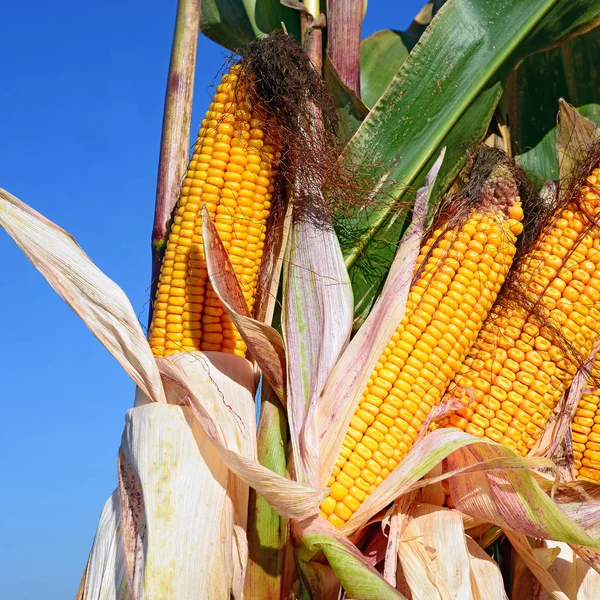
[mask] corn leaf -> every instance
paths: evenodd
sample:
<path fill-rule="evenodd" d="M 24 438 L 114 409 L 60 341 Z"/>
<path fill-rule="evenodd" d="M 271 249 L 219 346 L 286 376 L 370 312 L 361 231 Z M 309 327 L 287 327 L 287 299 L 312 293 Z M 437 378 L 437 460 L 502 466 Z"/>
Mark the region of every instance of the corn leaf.
<path fill-rule="evenodd" d="M 281 400 L 285 398 L 285 384 L 286 362 L 285 349 L 281 337 L 277 331 L 268 325 L 252 318 L 227 253 L 205 206 L 202 210 L 202 226 L 205 254 L 208 274 L 214 290 L 221 301 L 266 378 Z"/>
<path fill-rule="evenodd" d="M 355 409 L 375 365 L 404 315 L 409 290 L 420 246 L 428 204 L 433 186 L 444 158 L 443 150 L 430 172 L 424 185 L 418 193 L 414 211 L 413 222 L 404 237 L 396 255 L 382 294 L 364 325 L 354 337 L 332 372 L 320 402 L 318 416 L 321 460 L 320 479 L 321 485 L 326 485 L 340 450 L 344 436 Z"/>
<path fill-rule="evenodd" d="M 311 209 L 304 207 L 301 214 L 296 213 L 292 223 L 283 274 L 283 292 L 282 325 L 288 359 L 287 366 L 288 420 L 293 451 L 294 466 L 297 480 L 315 486 L 319 480 L 319 436 L 317 416 L 318 402 L 329 374 L 350 337 L 352 322 L 352 291 L 336 235 L 323 210 L 324 202 L 320 189 L 313 189 L 311 199 L 317 206 Z M 299 177 L 299 184 L 312 185 L 310 177 Z"/>
<path fill-rule="evenodd" d="M 336 133 L 339 144 L 342 148 L 346 143 L 354 134 L 368 113 L 368 109 L 354 91 L 344 84 L 331 61 L 327 55 L 324 65 L 324 76 L 325 82 L 337 109 L 339 121 L 338 129 Z"/>
<path fill-rule="evenodd" d="M 598 17 L 600 4 L 599 0 L 533 0 L 527 3 L 520 0 L 450 0 L 439 11 L 382 96 L 366 118 L 344 152 L 342 159 L 349 164 L 366 156 L 373 167 L 373 193 L 383 189 L 387 197 L 373 209 L 361 213 L 357 222 L 341 222 L 337 231 L 355 231 L 356 235 L 343 238 L 343 251 L 353 283 L 358 315 L 361 308 L 378 289 L 392 260 L 389 252 L 377 252 L 378 248 L 396 244 L 402 232 L 402 226 L 394 227 L 390 221 L 397 208 L 388 197 L 409 200 L 407 193 L 420 185 L 429 165 L 442 146 L 448 147 L 446 170 L 456 173 L 465 159 L 464 147 L 455 155 L 457 141 L 470 148 L 481 140 L 499 98 L 499 87 L 514 65 L 527 54 L 559 41 Z M 379 265 L 370 278 L 357 276 L 363 256 L 367 265 Z M 440 177 L 440 192 L 451 182 L 443 172 Z"/>
<path fill-rule="evenodd" d="M 370 108 L 377 102 L 400 67 L 431 21 L 434 2 L 428 2 L 422 8 L 406 31 L 390 30 L 384 30 L 376 32 L 362 41 L 360 49 L 361 77 L 361 94 L 364 103 Z"/>
<path fill-rule="evenodd" d="M 296 536 L 302 540 L 302 546 L 298 551 L 298 558 L 303 574 L 312 584 L 313 598 L 325 599 L 334 597 L 321 586 L 329 580 L 322 572 L 325 566 L 311 560 L 317 553 L 322 552 L 345 590 L 347 597 L 359 600 L 401 600 L 405 597 L 387 583 L 377 571 L 369 565 L 360 551 L 342 534 L 322 517 L 311 517 L 301 520 L 294 520 L 293 529 Z"/>
<path fill-rule="evenodd" d="M 202 7 L 200 21 L 200 30 L 212 40 L 230 50 L 234 50 L 249 43 L 255 38 L 281 28 L 283 22 L 288 32 L 300 41 L 300 15 L 298 11 L 285 6 L 277 0 L 202 0 Z"/>
<path fill-rule="evenodd" d="M 556 128 L 556 116 L 561 98 L 575 106 L 578 112 L 596 124 L 600 124 L 600 104 L 597 93 L 598 70 L 597 57 L 600 52 L 600 29 L 596 29 L 584 35 L 567 41 L 558 47 L 526 58 L 516 70 L 508 85 L 506 105 L 503 110 L 508 114 L 513 152 L 521 164 L 539 186 L 545 181 L 559 179 L 559 164 L 555 150 Z"/>
<path fill-rule="evenodd" d="M 361 74 L 361 97 L 367 107 L 372 108 L 381 96 L 407 57 L 418 38 L 406 32 L 394 30 L 381 30 L 362 40 L 360 50 Z"/>

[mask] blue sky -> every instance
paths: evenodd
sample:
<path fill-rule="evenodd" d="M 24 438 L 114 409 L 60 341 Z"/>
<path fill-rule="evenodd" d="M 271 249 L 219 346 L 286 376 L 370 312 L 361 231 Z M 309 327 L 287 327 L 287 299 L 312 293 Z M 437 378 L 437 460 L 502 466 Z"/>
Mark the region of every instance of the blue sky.
<path fill-rule="evenodd" d="M 56 1 L 5 2 L 0 13 L 3 31 L 0 41 L 2 93 L 0 97 L 0 185 L 70 232 L 97 265 L 124 289 L 145 326 L 147 316 L 150 263 L 149 241 L 152 222 L 163 103 L 176 3 L 154 0 Z M 4 477 L 0 499 L 0 598 L 11 600 L 61 600 L 74 596 L 89 551 L 101 507 L 116 484 L 116 455 L 122 431 L 124 413 L 132 405 L 134 386 L 121 368 L 35 270 L 4 233 L 0 232 L 0 249 L 4 272 L 0 307 L 4 328 L 0 383 L 3 402 L 0 424 L 0 471 Z M 370 0 L 362 36 L 384 28 L 405 28 L 425 1 L 389 2 L 385 0 Z M 209 101 L 209 86 L 223 62 L 222 49 L 201 36 L 192 128 L 195 132 Z"/>

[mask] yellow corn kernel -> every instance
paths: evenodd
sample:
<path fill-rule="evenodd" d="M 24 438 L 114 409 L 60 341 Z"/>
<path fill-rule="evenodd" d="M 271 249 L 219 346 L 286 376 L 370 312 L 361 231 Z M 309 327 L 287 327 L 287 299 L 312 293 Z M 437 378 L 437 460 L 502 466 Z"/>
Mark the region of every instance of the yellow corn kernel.
<path fill-rule="evenodd" d="M 522 211 L 518 199 L 511 201 L 509 215 L 496 208 L 482 207 L 471 215 L 461 228 L 445 231 L 437 230 L 425 243 L 418 258 L 416 269 L 422 266 L 418 279 L 409 292 L 406 314 L 376 366 L 352 419 L 345 439 L 353 441 L 352 454 L 348 457 L 344 448 L 340 456 L 345 462 L 343 473 L 349 480 L 337 478 L 321 508 L 322 512 L 335 525 L 347 521 L 363 502 L 402 460 L 414 442 L 431 409 L 439 402 L 475 339 L 511 266 L 515 251 L 516 236 L 521 230 Z M 461 253 L 473 242 L 474 251 L 465 259 Z M 495 283 L 485 275 L 491 270 L 498 275 Z M 487 383 L 482 379 L 480 385 L 487 390 Z M 338 502 L 332 513 L 333 502 Z"/>
<path fill-rule="evenodd" d="M 455 395 L 469 400 L 466 408 L 449 420 L 450 424 L 467 431 L 480 424 L 481 415 L 488 417 L 478 406 L 490 406 L 491 398 L 502 401 L 502 412 L 511 419 L 500 418 L 498 410 L 492 409 L 499 419 L 490 419 L 490 425 L 482 434 L 495 441 L 511 439 L 520 454 L 525 455 L 538 440 L 554 408 L 571 382 L 577 368 L 574 360 L 554 344 L 554 340 L 528 311 L 515 306 L 511 299 L 500 297 L 453 383 Z M 542 306 L 547 312 L 547 323 L 554 323 L 579 356 L 588 356 L 600 333 L 600 321 L 590 317 L 590 309 L 600 296 L 600 265 L 587 259 L 588 247 L 600 241 L 600 230 L 594 227 L 586 237 L 578 235 L 600 211 L 600 196 L 584 186 L 579 192 L 580 200 L 558 210 L 517 268 L 511 287 L 526 295 L 530 303 Z M 592 412 L 585 402 L 590 403 L 589 396 L 579 407 L 574 426 L 591 427 Z M 483 376 L 490 389 L 481 394 L 482 387 L 475 384 Z M 493 368 L 482 372 L 478 365 L 493 362 Z M 575 440 L 578 429 L 573 435 L 574 444 L 585 443 L 587 436 L 582 434 L 582 441 Z M 588 450 L 590 460 L 595 461 L 593 450 Z M 595 169 L 592 176 L 599 177 L 600 169 Z M 465 388 L 472 391 L 472 397 L 464 393 Z M 542 270 L 549 276 L 542 280 Z"/>
<path fill-rule="evenodd" d="M 600 469 L 595 468 L 593 461 L 597 461 L 600 449 L 600 445 L 597 438 L 592 431 L 596 419 L 600 419 L 600 388 L 594 387 L 594 381 L 590 379 L 588 391 L 581 396 L 573 421 L 572 430 L 573 446 L 575 462 L 575 474 L 577 478 L 600 482 Z M 595 364 L 595 371 L 599 371 L 600 365 L 598 359 Z M 594 415 L 591 419 L 581 415 Z"/>
<path fill-rule="evenodd" d="M 238 85 L 239 66 L 233 66 L 229 73 L 224 75 L 202 124 L 177 205 L 159 277 L 149 340 L 154 355 L 161 356 L 180 351 L 201 350 L 220 351 L 244 356 L 246 347 L 207 279 L 201 225 L 201 206 L 205 205 L 226 248 L 249 309 L 253 308 L 271 197 L 281 153 L 265 136 L 263 131 L 264 113 L 260 106 L 252 106 L 247 88 Z M 189 313 L 189 319 L 168 319 L 158 314 L 159 305 L 169 314 Z M 247 141 L 243 134 L 247 129 L 249 133 Z"/>

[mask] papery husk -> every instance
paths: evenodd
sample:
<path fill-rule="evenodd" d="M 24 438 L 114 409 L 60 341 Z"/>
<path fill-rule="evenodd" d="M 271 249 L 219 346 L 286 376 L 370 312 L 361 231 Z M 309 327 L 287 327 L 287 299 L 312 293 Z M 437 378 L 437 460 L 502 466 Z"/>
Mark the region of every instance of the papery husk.
<path fill-rule="evenodd" d="M 474 541 L 471 537 L 467 536 L 466 541 L 469 556 L 471 580 L 471 585 L 473 596 L 473 600 L 506 600 L 507 598 L 502 575 L 497 563 L 485 552 L 479 544 Z"/>
<path fill-rule="evenodd" d="M 550 550 L 558 548 L 559 552 L 554 561 L 547 569 L 570 600 L 596 600 L 600 594 L 600 574 L 586 564 L 567 544 L 551 541 L 543 541 L 544 546 Z M 542 588 L 539 595 L 539 600 L 550 600 L 551 596 Z"/>
<path fill-rule="evenodd" d="M 131 304 L 122 290 L 90 261 L 71 236 L 10 194 L 0 190 L 0 224 L 9 234 L 66 302 L 72 307 L 101 342 L 117 359 L 145 395 L 154 402 L 166 403 L 162 379 L 179 388 L 178 394 L 192 410 L 201 427 L 224 461 L 238 476 L 263 494 L 272 506 L 285 516 L 300 517 L 315 511 L 327 492 L 305 486 L 275 474 L 258 463 L 255 459 L 240 454 L 238 449 L 229 449 L 220 432 L 223 428 L 215 421 L 198 396 L 199 390 L 212 397 L 223 394 L 214 384 L 207 370 L 187 369 L 185 359 L 178 360 L 154 359 Z M 179 353 L 191 357 L 196 353 Z"/>
<path fill-rule="evenodd" d="M 129 600 L 130 597 L 126 574 L 122 539 L 121 506 L 119 493 L 116 489 L 104 505 L 99 521 L 91 551 L 76 600 Z"/>
<path fill-rule="evenodd" d="M 383 571 L 383 577 L 389 584 L 393 585 L 405 595 L 410 595 L 410 590 L 401 570 L 398 569 L 398 559 L 399 545 L 405 530 L 412 518 L 411 508 L 416 504 L 418 492 L 413 492 L 402 496 L 395 502 L 382 519 L 381 527 L 384 535 L 387 533 L 387 546 L 385 552 Z"/>
<path fill-rule="evenodd" d="M 527 536 L 505 529 L 505 534 L 523 562 L 546 591 L 550 598 L 554 600 L 569 600 L 548 570 L 558 555 L 556 548 L 532 548 Z M 533 600 L 539 588 L 523 567 L 516 565 L 512 596 L 512 600 Z"/>
<path fill-rule="evenodd" d="M 404 579 L 408 585 L 415 600 L 469 600 L 473 597 L 471 587 L 470 560 L 461 516 L 454 511 L 434 505 L 420 504 L 411 511 L 412 518 L 405 529 L 398 545 L 398 556 Z"/>
<path fill-rule="evenodd" d="M 307 207 L 294 211 L 283 269 L 282 288 L 283 292 L 282 325 L 287 357 L 287 369 L 288 419 L 296 479 L 308 485 L 320 486 L 320 449 L 318 408 L 322 392 L 330 373 L 349 340 L 352 328 L 353 310 L 352 288 L 338 240 L 326 210 L 323 194 L 313 180 L 298 173 L 294 195 L 299 196 L 298 186 L 311 186 L 303 192 L 305 200 L 311 202 L 311 214 L 306 214 Z"/>
<path fill-rule="evenodd" d="M 119 596 L 96 594 L 98 573 L 114 578 L 112 569 L 127 564 L 128 584 L 135 598 L 242 598 L 247 556 L 246 527 L 249 487 L 230 471 L 188 407 L 179 406 L 179 388 L 166 385 L 167 405 L 154 403 L 138 396 L 135 408 L 128 411 L 119 457 L 120 469 L 120 514 L 124 515 L 122 525 L 115 520 L 112 529 L 101 520 L 86 576 L 86 587 L 91 590 L 84 598 L 111 598 Z M 254 377 L 252 366 L 244 358 L 218 353 L 180 353 L 163 360 L 176 364 L 186 373 L 188 380 L 202 398 L 206 409 L 219 425 L 219 434 L 227 446 L 250 458 L 256 455 L 255 439 L 253 435 L 255 414 L 253 396 Z M 96 564 L 97 548 L 114 540 L 115 536 L 123 536 L 124 560 Z M 203 389 L 217 388 L 221 394 L 201 393 Z"/>
<path fill-rule="evenodd" d="M 162 598 L 172 600 L 197 597 L 222 599 L 241 598 L 239 565 L 241 560 L 245 566 L 245 557 L 236 556 L 239 552 L 234 536 L 235 511 L 234 502 L 229 495 L 229 471 L 196 422 L 189 408 L 154 403 L 128 410 L 120 455 L 120 489 L 123 507 L 123 532 L 130 587 L 134 598 Z"/>

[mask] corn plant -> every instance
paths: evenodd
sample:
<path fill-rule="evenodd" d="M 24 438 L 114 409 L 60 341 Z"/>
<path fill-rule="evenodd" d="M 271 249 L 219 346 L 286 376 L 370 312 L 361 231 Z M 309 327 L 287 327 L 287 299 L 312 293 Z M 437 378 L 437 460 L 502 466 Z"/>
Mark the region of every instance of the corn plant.
<path fill-rule="evenodd" d="M 480 598 L 595 598 L 600 570 L 600 398 L 596 356 L 600 343 L 600 116 L 594 80 L 600 2 L 592 0 L 452 0 L 427 4 L 407 31 L 385 30 L 361 41 L 360 28 L 366 5 L 356 0 L 319 1 L 179 0 L 167 91 L 152 243 L 152 307 L 147 335 L 122 289 L 95 266 L 68 233 L 7 192 L 0 190 L 0 224 L 138 386 L 118 451 L 117 488 L 105 504 L 77 596 L 81 600 L 229 598 L 293 599 Z M 216 89 L 188 157 L 193 81 L 199 30 L 234 53 Z"/>

